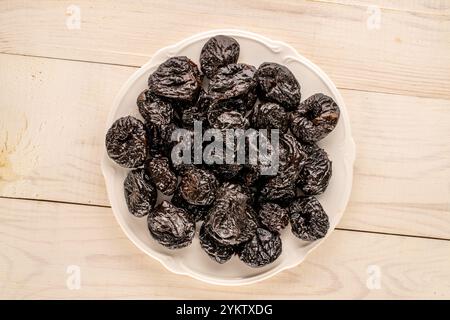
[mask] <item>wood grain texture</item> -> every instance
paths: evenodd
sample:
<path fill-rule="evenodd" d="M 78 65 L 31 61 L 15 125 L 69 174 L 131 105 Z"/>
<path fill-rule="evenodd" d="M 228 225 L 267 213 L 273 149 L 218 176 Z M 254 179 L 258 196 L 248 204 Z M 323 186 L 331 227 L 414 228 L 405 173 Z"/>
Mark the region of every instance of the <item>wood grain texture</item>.
<path fill-rule="evenodd" d="M 71 298 L 202 298 L 206 299 L 217 298 L 287 299 L 302 298 L 366 298 L 370 299 L 387 298 L 450 298 L 450 241 L 422 239 L 341 231 L 335 231 L 327 241 L 310 255 L 304 263 L 261 283 L 239 287 L 224 287 L 208 285 L 184 276 L 174 275 L 157 262 L 139 251 L 124 235 L 116 222 L 110 209 L 32 201 L 0 199 L 0 232 L 2 239 L 0 243 L 0 298 L 32 299 Z M 70 265 L 80 266 L 82 287 L 78 290 L 69 290 L 65 284 L 69 275 L 65 272 Z M 380 289 L 368 289 L 367 284 L 374 268 L 380 268 Z"/>
<path fill-rule="evenodd" d="M 112 63 L 139 66 L 146 62 L 151 54 L 163 46 L 169 45 L 195 33 L 218 28 L 239 28 L 260 33 L 274 39 L 285 41 L 323 68 L 340 87 L 344 88 L 442 98 L 450 98 L 450 22 L 448 15 L 441 15 L 393 10 L 383 10 L 379 29 L 367 28 L 367 20 L 370 15 L 365 5 L 344 5 L 337 3 L 286 0 L 277 2 L 256 0 L 250 1 L 175 1 L 171 2 L 151 1 L 134 1 L 120 2 L 79 0 L 75 3 L 81 10 L 81 29 L 70 30 L 66 26 L 66 8 L 72 3 L 48 0 L 44 1 L 0 1 L 0 52 Z"/>
<path fill-rule="evenodd" d="M 18 56 L 0 55 L 0 63 L 5 67 L 0 75 L 0 83 L 5 93 L 0 98 L 0 196 L 39 199 L 103 205 L 109 205 L 99 164 L 103 148 L 106 117 L 111 107 L 113 98 L 126 78 L 134 72 L 134 68 Z M 342 90 L 350 115 L 353 133 L 357 146 L 354 185 L 350 203 L 339 227 L 361 230 L 446 238 L 450 238 L 450 120 L 450 101 L 346 90 Z"/>
<path fill-rule="evenodd" d="M 450 0 L 311 0 L 314 1 L 347 5 L 362 6 L 367 7 L 372 6 L 376 6 L 384 10 L 394 10 L 415 13 L 427 14 L 444 15 L 450 15 Z"/>

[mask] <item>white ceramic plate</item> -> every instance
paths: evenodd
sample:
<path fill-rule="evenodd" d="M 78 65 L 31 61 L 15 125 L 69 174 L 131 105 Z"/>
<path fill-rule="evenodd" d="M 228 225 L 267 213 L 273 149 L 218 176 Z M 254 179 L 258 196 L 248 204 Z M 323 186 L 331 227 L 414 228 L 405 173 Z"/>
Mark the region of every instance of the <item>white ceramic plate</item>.
<path fill-rule="evenodd" d="M 117 118 L 131 114 L 142 119 L 137 111 L 136 98 L 147 86 L 147 79 L 160 63 L 173 56 L 185 55 L 198 64 L 200 51 L 205 42 L 214 35 L 223 34 L 234 37 L 240 44 L 239 62 L 247 63 L 257 67 L 264 62 L 275 62 L 287 66 L 296 76 L 302 87 L 302 100 L 315 93 L 321 92 L 334 98 L 341 110 L 341 116 L 338 124 L 334 131 L 319 143 L 328 153 L 333 163 L 333 175 L 326 192 L 317 197 L 330 217 L 330 229 L 327 236 L 333 231 L 343 214 L 351 192 L 355 147 L 352 137 L 346 108 L 343 99 L 333 83 L 323 71 L 298 53 L 290 46 L 282 42 L 274 41 L 259 35 L 238 30 L 216 30 L 192 36 L 174 45 L 159 50 L 152 59 L 134 73 L 123 86 L 117 96 L 108 118 L 105 132 Z M 210 259 L 200 247 L 197 235 L 190 247 L 171 251 L 160 245 L 151 237 L 147 228 L 146 218 L 136 218 L 128 212 L 123 191 L 123 182 L 129 170 L 122 168 L 109 159 L 105 150 L 101 163 L 102 170 L 106 183 L 107 191 L 115 217 L 126 234 L 135 245 L 150 256 L 161 262 L 166 268 L 175 273 L 187 275 L 209 283 L 223 285 L 240 285 L 252 283 L 268 278 L 286 269 L 294 267 L 301 263 L 310 252 L 327 238 L 308 243 L 293 236 L 289 226 L 282 232 L 283 252 L 275 262 L 262 268 L 249 268 L 235 256 L 225 264 L 220 265 Z"/>

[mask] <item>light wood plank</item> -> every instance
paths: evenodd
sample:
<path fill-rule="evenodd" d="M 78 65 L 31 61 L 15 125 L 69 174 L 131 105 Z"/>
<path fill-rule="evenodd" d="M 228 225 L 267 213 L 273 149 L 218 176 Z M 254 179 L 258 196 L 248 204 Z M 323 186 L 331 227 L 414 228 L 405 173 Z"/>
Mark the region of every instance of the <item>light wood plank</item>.
<path fill-rule="evenodd" d="M 104 124 L 114 96 L 127 77 L 133 72 L 133 68 L 18 56 L 0 55 L 0 63 L 5 66 L 0 76 L 0 83 L 5 93 L 0 98 L 0 196 L 52 200 L 102 205 L 109 205 L 99 164 L 104 142 Z M 450 230 L 450 134 L 450 101 L 354 91 L 342 90 L 350 115 L 354 138 L 357 145 L 354 184 L 351 200 L 340 227 L 353 229 L 449 238 Z"/>
<path fill-rule="evenodd" d="M 405 11 L 409 12 L 425 14 L 448 15 L 450 14 L 450 1 L 446 0 L 311 0 L 314 1 L 346 5 L 363 6 L 367 7 L 372 6 L 377 6 L 381 9 L 394 10 Z"/>
<path fill-rule="evenodd" d="M 0 52 L 24 54 L 113 63 L 139 66 L 146 62 L 155 51 L 164 46 L 172 44 L 195 33 L 216 28 L 239 28 L 260 33 L 269 37 L 287 42 L 323 68 L 339 86 L 345 88 L 433 97 L 450 98 L 450 21 L 449 16 L 421 14 L 392 10 L 383 10 L 380 29 L 367 28 L 367 20 L 370 14 L 365 6 L 359 6 L 317 2 L 287 0 L 274 2 L 257 0 L 249 1 L 220 1 L 213 4 L 209 1 L 136 1 L 118 2 L 81 0 L 74 3 L 81 9 L 81 29 L 70 30 L 66 26 L 66 11 L 68 2 L 48 1 L 4 1 L 0 3 Z"/>
<path fill-rule="evenodd" d="M 139 251 L 122 233 L 109 208 L 103 208 L 32 201 L 0 199 L 0 232 L 2 239 L 0 243 L 0 298 L 28 299 L 95 298 L 224 298 L 276 299 L 281 298 L 365 298 L 369 299 L 428 298 L 450 298 L 450 241 L 422 239 L 342 231 L 337 231 L 301 265 L 258 284 L 231 288 L 208 285 L 187 277 L 172 274 L 157 262 Z M 81 267 L 81 290 L 69 290 L 66 285 L 67 276 L 66 271 L 71 264 Z M 368 278 L 375 273 L 374 268 L 380 268 L 380 289 L 367 289 Z"/>

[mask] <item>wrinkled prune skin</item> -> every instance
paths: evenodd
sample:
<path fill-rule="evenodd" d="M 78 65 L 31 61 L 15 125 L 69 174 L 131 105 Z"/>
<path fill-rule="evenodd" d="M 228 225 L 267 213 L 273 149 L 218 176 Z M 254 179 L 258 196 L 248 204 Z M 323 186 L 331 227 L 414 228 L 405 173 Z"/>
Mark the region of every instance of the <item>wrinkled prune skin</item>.
<path fill-rule="evenodd" d="M 249 122 L 247 118 L 246 118 L 240 113 L 236 111 L 227 111 L 219 115 L 211 125 L 213 128 L 220 129 L 247 129 L 249 126 Z"/>
<path fill-rule="evenodd" d="M 127 168 L 134 168 L 142 166 L 147 156 L 148 148 L 148 142 L 144 124 L 139 120 L 131 116 L 127 116 L 116 120 L 108 131 L 106 135 L 105 143 L 108 155 L 110 158 L 120 165 Z"/>
<path fill-rule="evenodd" d="M 140 168 L 141 169 L 135 169 L 129 172 L 124 182 L 124 193 L 128 209 L 130 213 L 137 217 L 142 217 L 148 214 L 153 208 L 156 203 L 157 198 L 157 194 L 156 189 L 150 178 L 144 169 Z"/>
<path fill-rule="evenodd" d="M 233 179 L 237 176 L 238 176 L 243 167 L 242 165 L 238 164 L 213 164 L 215 165 L 211 165 L 211 170 L 220 181 L 228 181 Z"/>
<path fill-rule="evenodd" d="M 192 130 L 194 127 L 194 121 L 201 121 L 204 128 L 207 123 L 207 113 L 212 100 L 206 93 L 203 89 L 202 89 L 197 100 L 195 104 L 186 108 L 183 108 L 181 112 L 181 122 L 183 127 Z"/>
<path fill-rule="evenodd" d="M 251 117 L 251 121 L 252 127 L 256 128 L 267 129 L 277 129 L 283 132 L 287 132 L 288 128 L 288 121 L 289 117 L 283 107 L 275 103 L 269 103 L 255 105 L 252 111 Z"/>
<path fill-rule="evenodd" d="M 147 220 L 150 233 L 152 237 L 162 245 L 171 249 L 176 249 L 185 247 L 191 244 L 193 238 L 195 233 L 195 224 L 193 218 L 183 209 L 176 207 L 168 201 L 164 201 L 150 212 Z"/>
<path fill-rule="evenodd" d="M 258 85 L 258 94 L 262 100 L 274 102 L 279 104 L 288 110 L 292 110 L 300 104 L 301 96 L 301 89 L 300 85 L 295 77 L 287 67 L 274 63 L 267 62 L 260 65 L 255 75 Z"/>
<path fill-rule="evenodd" d="M 327 153 L 322 149 L 316 145 L 312 145 L 315 147 L 309 147 L 308 157 L 302 170 L 300 174 L 298 182 L 298 186 L 305 195 L 319 195 L 325 191 L 329 183 L 330 179 L 332 175 L 332 163 L 329 159 Z"/>
<path fill-rule="evenodd" d="M 150 177 L 155 184 L 158 190 L 164 194 L 168 196 L 172 195 L 175 191 L 177 187 L 177 177 L 170 167 L 169 159 L 163 156 L 158 155 L 150 159 L 147 163 L 146 168 L 148 172 Z"/>
<path fill-rule="evenodd" d="M 272 232 L 263 228 L 258 228 L 255 233 L 251 240 L 244 244 L 240 249 L 238 253 L 240 260 L 242 261 L 251 267 L 262 267 L 271 263 L 277 259 L 281 255 L 282 249 L 282 244 L 280 236 L 276 232 Z"/>
<path fill-rule="evenodd" d="M 212 100 L 207 112 L 207 119 L 212 126 L 218 117 L 225 112 L 232 111 L 236 111 L 242 114 L 243 116 L 246 115 L 247 111 L 252 109 L 257 99 L 256 92 L 256 88 L 252 88 L 249 92 L 238 97 L 225 100 Z"/>
<path fill-rule="evenodd" d="M 148 139 L 150 142 L 149 150 L 150 148 L 150 154 L 154 156 L 155 155 L 162 154 L 170 158 L 171 149 L 177 142 L 171 140 L 172 133 L 179 128 L 173 123 L 168 123 L 170 124 L 158 126 L 154 125 L 146 125 L 146 130 Z"/>
<path fill-rule="evenodd" d="M 291 181 L 292 177 L 287 174 L 279 174 L 272 178 L 268 179 L 260 191 L 259 201 L 267 201 L 279 203 L 280 205 L 285 206 L 289 204 L 296 196 L 296 185 Z"/>
<path fill-rule="evenodd" d="M 172 198 L 171 201 L 177 207 L 185 209 L 194 219 L 196 222 L 204 220 L 211 206 L 207 206 L 195 205 L 188 203 L 181 195 L 179 189 L 177 189 Z"/>
<path fill-rule="evenodd" d="M 224 183 L 216 192 L 216 200 L 210 210 L 205 220 L 205 228 L 207 233 L 215 240 L 224 245 L 236 245 L 247 241 L 251 239 L 255 232 L 257 227 L 256 216 L 250 204 L 250 197 L 242 191 L 242 187 L 238 185 L 228 183 Z"/>
<path fill-rule="evenodd" d="M 210 205 L 214 202 L 218 186 L 218 182 L 214 174 L 202 169 L 193 167 L 189 169 L 184 171 L 181 176 L 180 189 L 180 193 L 183 198 L 189 203 L 195 205 L 204 205 L 202 206 Z"/>
<path fill-rule="evenodd" d="M 303 167 L 307 158 L 307 155 L 302 146 L 292 135 L 288 134 L 280 134 L 279 145 L 279 168 L 280 172 L 291 171 L 295 178 Z"/>
<path fill-rule="evenodd" d="M 222 35 L 218 35 L 209 39 L 202 48 L 200 56 L 200 64 L 202 72 L 210 79 L 216 74 L 218 69 L 227 65 L 236 63 L 238 59 L 240 50 L 240 46 L 236 40 L 230 37 Z"/>
<path fill-rule="evenodd" d="M 223 101 L 233 104 L 233 109 L 236 109 L 236 106 L 242 103 L 246 104 L 249 94 L 255 92 L 256 87 L 256 83 L 254 76 L 256 69 L 255 67 L 241 63 L 231 64 L 219 69 L 213 78 L 211 78 L 208 89 L 208 93 L 214 100 Z M 251 100 L 254 100 L 253 94 Z M 241 100 L 243 101 L 236 101 Z"/>
<path fill-rule="evenodd" d="M 260 201 L 277 202 L 283 205 L 285 205 L 291 201 L 296 195 L 296 185 L 300 171 L 303 167 L 307 158 L 307 154 L 303 149 L 300 143 L 290 134 L 280 135 L 279 146 L 279 166 L 277 176 L 270 176 L 260 190 Z"/>
<path fill-rule="evenodd" d="M 332 98 L 321 93 L 317 93 L 310 97 L 300 104 L 300 105 L 296 111 L 292 113 L 291 117 L 292 125 L 291 129 L 293 134 L 300 140 L 306 142 L 316 142 L 326 137 L 337 125 L 340 115 L 340 110 L 338 106 Z"/>
<path fill-rule="evenodd" d="M 323 208 L 318 200 L 312 196 L 300 198 L 291 204 L 289 208 L 291 228 L 294 235 L 299 238 L 306 241 L 313 241 L 324 237 L 329 229 L 329 219 Z"/>
<path fill-rule="evenodd" d="M 148 80 L 148 84 L 150 93 L 157 96 L 165 99 L 191 102 L 195 100 L 200 90 L 202 81 L 200 72 L 196 64 L 188 58 L 184 56 L 178 56 L 170 58 L 160 65 L 155 72 L 151 74 Z"/>
<path fill-rule="evenodd" d="M 208 255 L 212 259 L 218 263 L 222 264 L 226 262 L 231 259 L 235 252 L 233 246 L 224 245 L 214 240 L 205 230 L 204 224 L 202 224 L 199 234 L 199 238 L 201 247 Z"/>
<path fill-rule="evenodd" d="M 259 210 L 258 215 L 260 222 L 269 230 L 273 232 L 279 232 L 287 226 L 289 222 L 288 210 L 275 203 L 265 203 L 261 205 Z"/>
<path fill-rule="evenodd" d="M 174 116 L 174 112 L 173 108 L 171 104 L 156 97 L 152 97 L 152 96 L 148 94 L 148 89 L 147 91 L 142 92 L 138 98 L 137 101 L 138 108 L 140 113 L 144 119 L 148 124 L 157 125 L 155 126 L 167 125 L 172 122 Z"/>

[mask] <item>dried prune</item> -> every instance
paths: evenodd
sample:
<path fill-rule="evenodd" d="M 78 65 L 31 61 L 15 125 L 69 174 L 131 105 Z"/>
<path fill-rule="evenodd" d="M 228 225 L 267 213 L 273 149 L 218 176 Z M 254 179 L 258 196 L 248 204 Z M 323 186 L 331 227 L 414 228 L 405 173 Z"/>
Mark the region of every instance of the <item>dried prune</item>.
<path fill-rule="evenodd" d="M 283 204 L 293 199 L 296 195 L 296 185 L 300 172 L 304 165 L 307 158 L 307 155 L 298 141 L 294 137 L 289 134 L 282 134 L 280 137 L 278 158 L 279 166 L 277 175 L 269 177 L 263 186 L 260 191 L 260 199 L 264 201 L 272 201 L 279 202 Z"/>
<path fill-rule="evenodd" d="M 309 241 L 313 241 L 324 237 L 329 229 L 329 219 L 323 208 L 318 200 L 312 196 L 300 198 L 291 204 L 289 208 L 291 228 L 294 235 L 303 240 Z"/>
<path fill-rule="evenodd" d="M 279 141 L 279 172 L 291 171 L 293 175 L 298 177 L 299 172 L 303 167 L 307 158 L 307 155 L 302 146 L 292 135 L 288 134 L 281 134 Z"/>
<path fill-rule="evenodd" d="M 255 185 L 260 177 L 260 171 L 258 167 L 252 165 L 246 164 L 242 169 L 239 174 L 238 178 L 238 182 L 243 185 L 247 187 L 251 187 Z"/>
<path fill-rule="evenodd" d="M 299 140 L 307 142 L 315 142 L 321 140 L 331 132 L 336 126 L 338 122 L 340 114 L 340 111 L 338 106 L 332 98 L 321 93 L 317 93 L 310 97 L 300 104 L 298 108 L 291 116 L 292 126 L 291 128 L 292 132 Z"/>
<path fill-rule="evenodd" d="M 247 118 L 246 118 L 240 113 L 236 111 L 228 111 L 220 114 L 210 125 L 214 128 L 221 129 L 247 129 L 249 126 L 249 122 Z"/>
<path fill-rule="evenodd" d="M 185 209 L 194 219 L 196 222 L 199 221 L 204 220 L 211 206 L 198 205 L 194 205 L 189 203 L 181 196 L 180 191 L 181 190 L 177 189 L 172 198 L 171 201 L 175 206 Z"/>
<path fill-rule="evenodd" d="M 148 80 L 148 84 L 150 93 L 163 98 L 171 100 L 188 101 L 192 102 L 197 96 L 200 90 L 202 80 L 200 72 L 196 64 L 185 56 L 178 56 L 170 58 L 160 65 L 155 72 L 151 74 Z"/>
<path fill-rule="evenodd" d="M 138 96 L 137 102 L 138 108 L 140 113 L 144 119 L 148 124 L 157 125 L 155 126 L 167 125 L 172 122 L 174 114 L 173 108 L 171 104 L 156 97 L 153 97 L 147 94 L 148 90 L 146 90 Z"/>
<path fill-rule="evenodd" d="M 234 250 L 233 246 L 224 245 L 214 240 L 205 230 L 204 224 L 200 227 L 199 237 L 201 248 L 207 253 L 210 258 L 219 263 L 222 264 L 228 261 L 234 254 Z"/>
<path fill-rule="evenodd" d="M 157 194 L 156 189 L 150 178 L 144 169 L 140 168 L 141 169 L 135 169 L 129 172 L 124 182 L 124 193 L 127 205 L 129 210 L 131 214 L 138 217 L 142 217 L 148 214 L 153 207 L 156 203 L 157 198 Z"/>
<path fill-rule="evenodd" d="M 288 225 L 289 219 L 288 210 L 275 203 L 264 203 L 259 210 L 258 216 L 262 224 L 269 230 L 273 232 L 279 232 Z"/>
<path fill-rule="evenodd" d="M 255 75 L 258 84 L 257 91 L 258 89 L 258 94 L 262 100 L 274 102 L 278 103 L 288 110 L 293 110 L 300 103 L 301 97 L 301 88 L 296 78 L 288 68 L 279 64 L 267 62 L 260 65 Z"/>
<path fill-rule="evenodd" d="M 273 262 L 281 255 L 282 249 L 282 244 L 280 236 L 277 233 L 269 231 L 263 228 L 258 228 L 253 236 L 251 240 L 244 244 L 238 253 L 240 260 L 242 261 L 251 267 L 260 267 L 264 266 Z"/>
<path fill-rule="evenodd" d="M 202 89 L 197 100 L 195 104 L 192 105 L 181 110 L 181 122 L 183 127 L 192 130 L 194 127 L 194 121 L 198 121 L 202 122 L 202 126 L 206 126 L 204 125 L 207 124 L 207 113 L 212 100 L 206 93 L 203 89 Z"/>
<path fill-rule="evenodd" d="M 105 143 L 107 151 L 109 157 L 121 166 L 129 168 L 134 168 L 142 166 L 147 156 L 148 149 L 148 145 L 146 133 L 144 125 L 141 121 L 131 116 L 127 116 L 116 120 L 108 131 L 106 135 Z"/>
<path fill-rule="evenodd" d="M 184 209 L 178 208 L 169 202 L 164 200 L 164 201 L 149 213 L 147 222 L 150 233 L 154 239 L 158 241 L 162 245 L 167 247 L 170 249 L 176 249 L 185 247 L 191 244 L 193 238 L 195 233 L 195 224 L 193 219 Z"/>
<path fill-rule="evenodd" d="M 294 182 L 292 182 L 292 176 L 287 173 L 280 173 L 273 177 L 268 179 L 260 190 L 260 194 L 259 201 L 267 201 L 276 202 L 284 206 L 293 200 L 296 196 L 296 186 Z"/>
<path fill-rule="evenodd" d="M 282 132 L 286 132 L 288 129 L 288 113 L 279 105 L 275 103 L 266 103 L 264 104 L 259 104 L 255 105 L 252 111 L 251 118 L 251 123 L 254 128 L 271 129 L 278 129 Z"/>
<path fill-rule="evenodd" d="M 289 134 L 284 134 L 280 136 L 279 145 L 279 166 L 277 175 L 269 178 L 267 180 L 260 191 L 260 199 L 264 201 L 277 202 L 285 204 L 293 199 L 296 195 L 296 183 L 298 179 L 300 170 L 302 169 L 307 158 L 307 155 L 298 141 L 294 137 Z"/>
<path fill-rule="evenodd" d="M 202 72 L 209 78 L 212 78 L 216 73 L 218 69 L 225 66 L 229 64 L 236 63 L 238 59 L 239 55 L 240 47 L 237 41 L 230 37 L 222 35 L 218 35 L 211 38 L 206 42 L 201 51 L 200 58 L 200 64 Z"/>
<path fill-rule="evenodd" d="M 158 125 L 147 125 L 146 128 L 147 136 L 150 143 L 149 147 L 151 156 L 152 155 L 162 154 L 170 157 L 170 152 L 172 148 L 177 142 L 171 140 L 172 134 L 178 127 L 173 123 L 168 123 L 170 124 L 157 126 Z"/>
<path fill-rule="evenodd" d="M 256 98 L 255 92 L 256 88 L 256 83 L 254 76 L 256 69 L 255 67 L 241 63 L 236 64 L 230 64 L 225 67 L 219 69 L 214 77 L 210 81 L 208 89 L 208 94 L 215 100 L 220 102 L 219 104 L 222 109 L 237 110 L 241 104 L 246 109 L 253 106 Z M 227 104 L 232 106 L 226 108 Z"/>
<path fill-rule="evenodd" d="M 216 199 L 205 220 L 205 227 L 208 234 L 215 240 L 224 245 L 236 245 L 247 241 L 251 239 L 257 227 L 256 217 L 254 212 L 249 203 L 251 201 L 249 196 L 242 191 L 242 186 L 226 183 L 216 191 Z"/>
<path fill-rule="evenodd" d="M 175 174 L 171 170 L 170 166 L 169 159 L 163 156 L 158 155 L 154 157 L 149 160 L 146 167 L 148 171 L 149 175 L 156 186 L 163 194 L 167 195 L 171 195 L 175 192 L 177 185 L 177 178 Z"/>
<path fill-rule="evenodd" d="M 230 180 L 234 178 L 239 174 L 243 167 L 242 165 L 238 164 L 213 164 L 215 165 L 211 165 L 211 169 L 214 174 L 222 181 L 226 181 Z"/>
<path fill-rule="evenodd" d="M 214 201 L 216 193 L 216 190 L 218 186 L 218 182 L 214 174 L 202 169 L 193 167 L 189 169 L 184 171 L 181 176 L 180 189 L 180 193 L 185 200 L 189 203 L 195 205 L 211 205 Z"/>
<path fill-rule="evenodd" d="M 314 145 L 314 147 L 310 147 L 307 159 L 300 174 L 298 182 L 298 186 L 302 191 L 306 195 L 317 195 L 323 193 L 326 189 L 329 183 L 332 173 L 332 162 L 330 161 L 326 152 L 318 146 Z"/>

